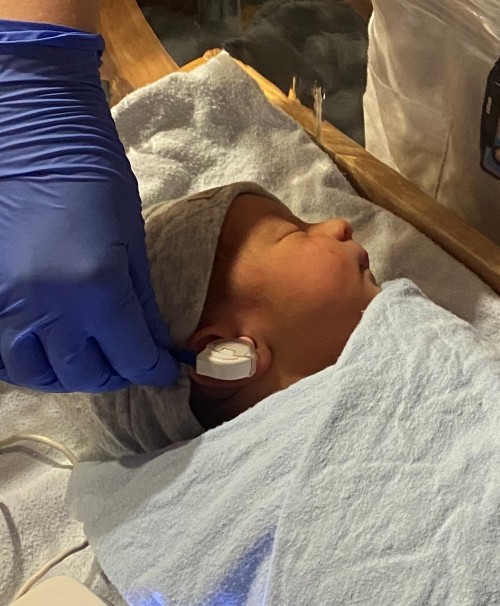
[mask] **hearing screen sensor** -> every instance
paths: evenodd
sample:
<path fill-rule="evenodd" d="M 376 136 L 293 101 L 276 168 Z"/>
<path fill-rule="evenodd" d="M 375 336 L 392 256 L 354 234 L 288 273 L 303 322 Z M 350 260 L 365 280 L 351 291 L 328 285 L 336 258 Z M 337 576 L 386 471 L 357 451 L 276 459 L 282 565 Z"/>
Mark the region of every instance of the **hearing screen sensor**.
<path fill-rule="evenodd" d="M 256 372 L 256 362 L 257 354 L 252 340 L 246 337 L 238 339 L 222 339 L 211 342 L 207 346 L 196 358 L 196 370 L 197 374 L 223 380 L 231 381 L 250 377 Z"/>
<path fill-rule="evenodd" d="M 11 604 L 11 606 L 105 606 L 107 605 L 99 598 L 87 588 L 72 578 L 64 576 L 58 576 L 45 581 Z"/>

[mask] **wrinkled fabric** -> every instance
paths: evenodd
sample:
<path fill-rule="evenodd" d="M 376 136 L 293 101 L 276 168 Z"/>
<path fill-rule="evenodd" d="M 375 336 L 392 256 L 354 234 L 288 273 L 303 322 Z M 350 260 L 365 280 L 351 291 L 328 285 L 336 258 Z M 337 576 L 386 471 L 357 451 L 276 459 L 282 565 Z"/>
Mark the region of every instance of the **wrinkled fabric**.
<path fill-rule="evenodd" d="M 107 463 L 84 463 L 77 466 L 70 477 L 68 499 L 104 571 L 129 604 L 196 605 L 234 604 L 243 605 L 323 604 L 386 606 L 468 606 L 489 603 L 498 590 L 500 522 L 500 349 L 483 338 L 471 326 L 432 303 L 408 279 L 389 282 L 369 306 L 336 364 L 277 393 L 230 421 L 189 442 L 154 455 L 141 455 Z"/>

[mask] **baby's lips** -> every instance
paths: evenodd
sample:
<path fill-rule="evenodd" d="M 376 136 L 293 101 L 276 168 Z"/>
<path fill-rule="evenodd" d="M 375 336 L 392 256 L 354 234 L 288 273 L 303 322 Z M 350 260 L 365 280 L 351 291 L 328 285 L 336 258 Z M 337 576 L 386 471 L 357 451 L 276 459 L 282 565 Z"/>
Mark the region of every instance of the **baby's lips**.
<path fill-rule="evenodd" d="M 369 269 L 370 268 L 370 264 L 368 252 L 366 250 L 362 249 L 362 251 L 359 256 L 359 264 L 361 271 L 364 271 Z"/>

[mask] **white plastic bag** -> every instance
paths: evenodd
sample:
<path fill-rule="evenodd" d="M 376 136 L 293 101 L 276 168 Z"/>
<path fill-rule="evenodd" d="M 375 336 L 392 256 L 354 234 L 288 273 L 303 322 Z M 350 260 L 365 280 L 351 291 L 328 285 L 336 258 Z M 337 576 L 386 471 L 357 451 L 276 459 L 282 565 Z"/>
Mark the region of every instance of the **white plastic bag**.
<path fill-rule="evenodd" d="M 500 0 L 373 0 L 373 13 L 369 28 L 368 84 L 364 100 L 366 147 L 370 152 L 395 169 L 441 203 L 455 210 L 469 222 L 500 245 L 500 163 L 496 164 L 495 148 L 485 146 L 481 152 L 481 127 L 483 108 L 493 112 L 492 100 L 484 104 L 488 78 L 500 56 Z M 500 130 L 491 135 L 500 145 Z M 494 116 L 490 113 L 489 127 Z M 480 164 L 490 168 L 489 173 Z"/>

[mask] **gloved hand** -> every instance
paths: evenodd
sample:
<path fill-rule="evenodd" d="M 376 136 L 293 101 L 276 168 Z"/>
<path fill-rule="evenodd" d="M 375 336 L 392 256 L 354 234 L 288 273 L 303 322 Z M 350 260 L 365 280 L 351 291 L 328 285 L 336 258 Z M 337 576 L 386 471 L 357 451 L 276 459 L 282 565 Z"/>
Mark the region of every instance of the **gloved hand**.
<path fill-rule="evenodd" d="M 29 43 L 19 44 L 19 27 L 15 43 L 0 29 L 0 380 L 45 391 L 110 391 L 132 384 L 168 385 L 177 378 L 177 366 L 168 353 L 169 339 L 167 326 L 163 325 L 150 283 L 138 189 L 100 87 L 98 69 L 102 40 L 97 36 L 55 26 L 37 26 L 45 31 L 37 38 L 31 30 Z"/>

